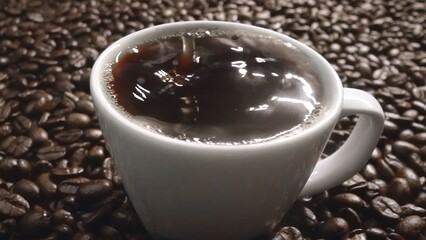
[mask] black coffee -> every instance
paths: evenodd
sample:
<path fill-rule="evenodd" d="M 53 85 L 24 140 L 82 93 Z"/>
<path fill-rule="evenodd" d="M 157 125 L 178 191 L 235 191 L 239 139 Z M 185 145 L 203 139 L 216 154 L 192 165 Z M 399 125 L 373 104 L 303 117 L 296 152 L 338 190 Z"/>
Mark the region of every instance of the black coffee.
<path fill-rule="evenodd" d="M 174 138 L 195 142 L 223 144 L 239 144 L 260 142 L 297 132 L 307 126 L 318 117 L 322 90 L 314 73 L 309 71 L 309 64 L 305 61 L 298 61 L 293 59 L 298 50 L 290 44 L 274 38 L 242 35 L 203 36 L 189 37 L 176 36 L 155 40 L 132 48 L 129 53 L 121 54 L 118 61 L 111 66 L 112 78 L 108 85 L 119 107 L 148 128 Z M 182 50 L 185 43 L 186 51 Z"/>

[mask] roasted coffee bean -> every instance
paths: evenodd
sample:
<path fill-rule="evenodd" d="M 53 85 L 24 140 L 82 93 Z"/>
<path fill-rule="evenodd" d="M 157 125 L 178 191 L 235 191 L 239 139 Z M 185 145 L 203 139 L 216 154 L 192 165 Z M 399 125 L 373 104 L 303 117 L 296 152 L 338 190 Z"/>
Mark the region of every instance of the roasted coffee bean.
<path fill-rule="evenodd" d="M 402 217 L 406 217 L 410 215 L 417 215 L 422 217 L 426 217 L 426 209 L 417 206 L 413 204 L 410 203 L 402 206 L 401 207 L 402 210 L 401 215 Z"/>
<path fill-rule="evenodd" d="M 81 184 L 86 183 L 91 181 L 87 178 L 81 177 L 78 178 L 73 178 L 64 180 L 60 182 L 58 188 L 58 192 L 65 195 L 72 195 L 76 194 Z"/>
<path fill-rule="evenodd" d="M 105 157 L 104 148 L 102 146 L 96 145 L 89 150 L 88 155 L 87 155 L 89 159 L 94 160 L 103 160 Z"/>
<path fill-rule="evenodd" d="M 36 162 L 32 169 L 31 175 L 33 176 L 31 177 L 36 177 L 43 173 L 45 173 L 51 170 L 53 167 L 52 163 L 48 161 L 44 160 L 41 160 Z"/>
<path fill-rule="evenodd" d="M 370 228 L 366 229 L 366 231 L 368 239 L 377 240 L 385 240 L 386 238 L 387 233 L 383 229 L 372 227 L 374 228 Z"/>
<path fill-rule="evenodd" d="M 83 131 L 80 129 L 71 129 L 66 131 L 58 132 L 58 133 L 54 135 L 54 139 L 63 144 L 72 143 L 76 141 L 83 135 Z"/>
<path fill-rule="evenodd" d="M 0 175 L 3 179 L 8 181 L 13 182 L 24 177 L 28 176 L 31 170 L 31 166 L 30 162 L 24 159 L 19 159 L 7 157 L 1 160 L 0 161 Z"/>
<path fill-rule="evenodd" d="M 426 175 L 426 163 L 421 159 L 420 155 L 416 153 L 412 153 L 407 157 L 403 159 L 407 161 L 407 165 L 408 165 L 418 174 L 422 176 L 422 175 Z"/>
<path fill-rule="evenodd" d="M 106 221 L 110 218 L 113 211 L 111 207 L 107 205 L 100 208 L 94 212 L 92 213 L 88 213 L 82 216 L 83 224 L 83 226 L 87 229 L 93 229 L 98 227 L 106 223 Z"/>
<path fill-rule="evenodd" d="M 17 136 L 17 137 L 12 135 L 6 138 L 1 142 L 0 143 L 0 150 L 3 150 L 9 154 L 10 154 L 15 157 L 21 156 L 28 152 L 28 151 L 31 147 L 33 143 L 32 139 L 26 136 Z"/>
<path fill-rule="evenodd" d="M 394 200 L 390 198 L 382 196 L 381 196 L 374 198 L 371 203 L 374 210 L 381 216 L 387 219 L 394 220 L 400 219 L 399 218 L 402 211 L 402 210 L 399 204 Z"/>
<path fill-rule="evenodd" d="M 0 138 L 3 138 L 11 134 L 12 132 L 12 127 L 10 123 L 8 122 L 7 122 L 0 125 Z"/>
<path fill-rule="evenodd" d="M 347 233 L 342 239 L 343 240 L 367 240 L 367 236 L 365 232 L 361 229 L 356 229 L 352 231 Z"/>
<path fill-rule="evenodd" d="M 29 135 L 34 142 L 37 143 L 41 143 L 45 142 L 49 139 L 49 135 L 48 134 L 43 128 L 37 127 L 32 129 L 31 128 Z"/>
<path fill-rule="evenodd" d="M 395 154 L 403 157 L 406 156 L 410 155 L 412 153 L 416 153 L 419 151 L 418 147 L 413 144 L 410 143 L 405 141 L 395 141 L 392 146 L 392 150 Z"/>
<path fill-rule="evenodd" d="M 343 209 L 339 209 L 337 216 L 342 218 L 346 220 L 348 224 L 351 228 L 358 228 L 362 227 L 362 223 L 361 219 L 359 215 L 354 209 L 350 208 L 341 208 Z"/>
<path fill-rule="evenodd" d="M 72 167 L 62 168 L 56 167 L 51 170 L 52 176 L 53 176 L 57 179 L 61 179 L 66 178 L 75 177 L 81 174 L 84 170 L 83 168 L 77 167 Z"/>
<path fill-rule="evenodd" d="M 387 164 L 385 160 L 381 159 L 379 159 L 376 164 L 376 168 L 378 172 L 380 177 L 386 181 L 390 181 L 391 180 L 395 177 L 395 173 L 391 167 Z"/>
<path fill-rule="evenodd" d="M 85 160 L 88 153 L 88 150 L 84 148 L 77 148 L 72 154 L 70 158 L 70 165 L 74 167 L 77 167 L 82 166 L 83 161 Z"/>
<path fill-rule="evenodd" d="M 134 210 L 125 207 L 121 207 L 121 208 L 113 212 L 113 213 L 111 218 L 113 223 L 117 228 L 129 231 L 130 230 L 136 230 L 140 225 L 141 224 L 138 216 Z M 288 235 L 293 236 L 293 235 L 298 236 L 298 232 L 299 232 L 296 228 L 292 227 L 291 228 L 286 230 L 286 234 L 284 235 Z"/>
<path fill-rule="evenodd" d="M 6 104 L 0 107 L 0 123 L 6 120 L 9 116 L 12 110 L 10 106 L 10 104 Z"/>
<path fill-rule="evenodd" d="M 339 194 L 333 197 L 333 202 L 339 206 L 342 207 L 346 207 L 353 208 L 358 210 L 362 210 L 366 208 L 367 206 L 367 204 L 363 199 L 356 195 L 351 193 L 341 193 L 343 194 Z"/>
<path fill-rule="evenodd" d="M 85 100 L 81 100 L 77 102 L 75 106 L 76 107 L 76 111 L 89 115 L 94 115 L 95 111 L 94 106 L 92 102 L 93 101 Z"/>
<path fill-rule="evenodd" d="M 21 234 L 27 238 L 30 237 L 32 238 L 40 236 L 48 232 L 51 225 L 51 216 L 47 211 L 43 210 L 32 210 L 25 214 L 22 218 L 19 223 L 19 227 Z"/>
<path fill-rule="evenodd" d="M 93 203 L 101 199 L 112 193 L 112 182 L 107 180 L 99 179 L 85 183 L 81 184 L 77 192 L 77 197 L 80 201 Z"/>
<path fill-rule="evenodd" d="M 407 167 L 403 167 L 405 168 L 402 168 L 396 173 L 396 177 L 402 178 L 406 180 L 412 192 L 417 192 L 420 190 L 421 186 L 421 184 L 418 175 L 411 169 Z"/>
<path fill-rule="evenodd" d="M 66 154 L 66 148 L 61 146 L 55 145 L 51 146 L 45 147 L 39 149 L 37 153 L 37 157 L 42 160 L 53 161 L 58 159 L 62 157 Z"/>
<path fill-rule="evenodd" d="M 425 220 L 420 217 L 415 215 L 411 215 L 404 218 L 397 224 L 396 228 L 396 232 L 408 239 L 413 239 L 417 238 L 420 233 L 425 229 L 426 225 Z"/>
<path fill-rule="evenodd" d="M 98 236 L 100 239 L 111 240 L 117 240 L 121 239 L 119 232 L 114 228 L 110 226 L 104 226 L 100 228 L 98 232 Z"/>
<path fill-rule="evenodd" d="M 74 218 L 71 213 L 63 209 L 58 209 L 52 213 L 52 224 L 57 225 L 62 224 L 66 224 L 71 226 L 75 224 L 74 222 Z"/>
<path fill-rule="evenodd" d="M 36 182 L 40 189 L 43 196 L 49 198 L 49 197 L 53 197 L 55 194 L 57 189 L 57 185 L 51 180 L 49 172 L 47 172 L 39 175 Z"/>
<path fill-rule="evenodd" d="M 274 235 L 273 240 L 302 240 L 304 239 L 302 234 L 301 233 L 297 228 L 287 226 L 282 228 Z"/>
<path fill-rule="evenodd" d="M 22 115 L 20 115 L 16 117 L 12 122 L 13 131 L 17 134 L 23 134 L 30 130 L 32 123 L 30 119 Z"/>
<path fill-rule="evenodd" d="M 15 183 L 12 188 L 11 191 L 12 192 L 20 195 L 29 201 L 34 201 L 38 199 L 40 194 L 40 190 L 38 186 L 33 182 L 29 180 L 25 179 L 21 179 L 21 180 Z"/>
<path fill-rule="evenodd" d="M 411 190 L 408 182 L 406 179 L 397 177 L 392 180 L 389 184 L 387 188 L 387 196 L 394 199 L 400 203 L 403 204 L 410 200 L 411 196 Z"/>
<path fill-rule="evenodd" d="M 425 208 L 426 210 L 426 192 L 421 191 L 417 196 L 413 203 L 420 207 Z"/>
<path fill-rule="evenodd" d="M 0 214 L 9 217 L 20 217 L 24 215 L 28 210 L 30 207 L 29 203 L 21 196 L 19 194 L 15 194 L 11 193 L 8 191 L 1 188 L 0 189 Z"/>
<path fill-rule="evenodd" d="M 375 165 L 368 163 L 364 168 L 361 173 L 363 173 L 362 174 L 366 180 L 372 180 L 378 177 L 378 175 L 377 171 L 374 166 Z"/>
<path fill-rule="evenodd" d="M 336 217 L 335 217 L 326 221 L 320 225 L 319 230 L 323 236 L 324 236 L 328 238 L 333 238 L 335 239 L 345 234 L 349 229 L 348 223 L 344 219 Z"/>
<path fill-rule="evenodd" d="M 70 113 L 66 118 L 66 123 L 69 127 L 74 128 L 86 128 L 90 123 L 90 118 L 88 115 L 81 113 Z"/>
<path fill-rule="evenodd" d="M 101 138 L 102 137 L 102 133 L 100 129 L 90 128 L 92 129 L 88 129 L 84 131 L 84 137 L 90 140 L 97 140 Z"/>

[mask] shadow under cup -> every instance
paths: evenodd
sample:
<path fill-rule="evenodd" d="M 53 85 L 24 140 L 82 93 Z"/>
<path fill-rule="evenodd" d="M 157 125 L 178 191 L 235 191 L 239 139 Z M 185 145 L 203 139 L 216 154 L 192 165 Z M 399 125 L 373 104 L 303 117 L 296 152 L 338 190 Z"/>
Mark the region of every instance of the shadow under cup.
<path fill-rule="evenodd" d="M 223 22 L 213 22 L 195 21 L 161 25 L 130 34 L 114 43 L 101 54 L 93 68 L 91 78 L 91 91 L 101 127 L 109 149 L 122 178 L 123 184 L 132 202 L 144 225 L 153 237 L 169 239 L 249 239 L 270 231 L 276 226 L 290 206 L 298 197 L 322 152 L 334 126 L 338 120 L 342 107 L 343 91 L 339 78 L 327 61 L 316 52 L 299 42 L 276 32 L 247 25 Z M 281 39 L 288 50 L 287 60 L 292 63 L 296 62 L 301 75 L 318 79 L 321 95 L 322 114 L 312 125 L 296 134 L 260 143 L 235 145 L 203 144 L 178 140 L 147 130 L 136 123 L 115 104 L 107 87 L 107 70 L 120 54 L 128 52 L 130 48 L 161 37 L 190 32 L 207 32 L 219 33 L 235 32 L 239 34 L 257 35 Z"/>

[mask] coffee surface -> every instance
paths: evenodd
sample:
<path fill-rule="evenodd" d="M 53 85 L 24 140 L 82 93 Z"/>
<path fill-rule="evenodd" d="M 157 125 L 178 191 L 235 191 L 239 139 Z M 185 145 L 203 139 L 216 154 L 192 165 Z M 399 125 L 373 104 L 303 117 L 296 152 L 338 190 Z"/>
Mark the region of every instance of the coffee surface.
<path fill-rule="evenodd" d="M 135 120 L 147 128 L 171 137 L 189 141 L 220 144 L 239 144 L 261 142 L 298 132 L 313 123 L 320 113 L 321 106 L 320 101 L 322 90 L 314 74 L 308 70 L 306 62 L 294 60 L 294 55 L 297 50 L 290 44 L 274 38 L 257 36 L 222 35 L 218 36 L 185 37 L 186 45 L 190 40 L 192 50 L 189 56 L 182 53 L 184 38 L 179 36 L 160 39 L 136 46 L 127 53 L 121 53 L 116 63 L 111 67 L 112 78 L 108 86 L 118 106 Z"/>

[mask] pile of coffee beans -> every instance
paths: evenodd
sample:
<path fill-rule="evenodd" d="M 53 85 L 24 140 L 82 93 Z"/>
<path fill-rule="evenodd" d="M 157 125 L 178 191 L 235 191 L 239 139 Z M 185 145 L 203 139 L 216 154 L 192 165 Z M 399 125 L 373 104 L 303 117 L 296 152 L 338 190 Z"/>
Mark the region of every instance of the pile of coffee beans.
<path fill-rule="evenodd" d="M 331 239 L 360 240 L 365 239 L 414 240 L 426 239 L 426 7 L 425 1 L 371 0 L 359 1 L 341 0 L 291 0 L 199 0 L 177 1 L 172 0 L 124 1 L 99 0 L 73 1 L 10 0 L 0 2 L 0 239 L 150 239 L 137 217 L 114 169 L 114 163 L 105 147 L 105 143 L 96 118 L 89 90 L 89 79 L 91 67 L 101 51 L 118 38 L 140 29 L 167 22 L 187 20 L 222 20 L 240 22 L 260 26 L 284 33 L 302 41 L 315 49 L 329 60 L 340 76 L 344 85 L 368 91 L 378 99 L 386 113 L 385 131 L 365 168 L 340 186 L 296 202 L 274 232 L 261 240 Z M 324 155 L 329 155 L 343 143 L 354 125 L 356 117 L 340 120 L 330 140 Z"/>

